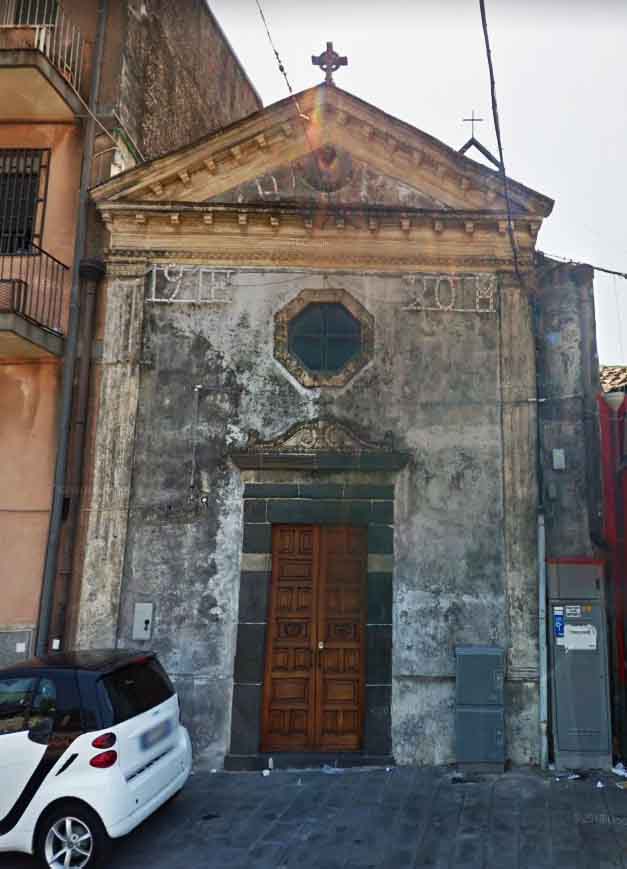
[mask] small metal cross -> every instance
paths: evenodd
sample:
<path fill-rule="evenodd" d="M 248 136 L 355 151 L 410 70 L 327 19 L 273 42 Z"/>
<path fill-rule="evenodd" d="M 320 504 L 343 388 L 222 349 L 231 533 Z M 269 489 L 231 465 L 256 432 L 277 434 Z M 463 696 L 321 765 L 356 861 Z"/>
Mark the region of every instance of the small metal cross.
<path fill-rule="evenodd" d="M 475 124 L 485 120 L 481 118 L 475 117 L 475 113 L 473 108 L 472 113 L 470 118 L 462 118 L 462 122 L 471 122 L 472 138 L 474 138 L 474 130 Z"/>
<path fill-rule="evenodd" d="M 318 56 L 312 55 L 312 64 L 320 67 L 326 74 L 326 83 L 333 84 L 333 72 L 337 71 L 342 66 L 348 66 L 348 60 L 346 56 L 341 56 L 334 51 L 332 42 L 327 42 L 325 51 Z"/>

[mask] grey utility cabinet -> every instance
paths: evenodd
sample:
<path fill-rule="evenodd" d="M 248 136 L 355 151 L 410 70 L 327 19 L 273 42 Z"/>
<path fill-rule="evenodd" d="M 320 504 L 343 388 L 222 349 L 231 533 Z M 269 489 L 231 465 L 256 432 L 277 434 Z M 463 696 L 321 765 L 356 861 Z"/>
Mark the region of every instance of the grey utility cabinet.
<path fill-rule="evenodd" d="M 456 646 L 456 752 L 458 765 L 502 770 L 505 758 L 504 721 L 504 650 L 494 646 L 465 646 Z"/>
<path fill-rule="evenodd" d="M 612 766 L 607 637 L 604 590 L 604 576 L 602 562 L 575 562 L 549 562 L 547 572 L 550 603 L 550 623 L 549 638 L 550 660 L 551 714 L 555 763 L 559 769 L 608 769 Z"/>

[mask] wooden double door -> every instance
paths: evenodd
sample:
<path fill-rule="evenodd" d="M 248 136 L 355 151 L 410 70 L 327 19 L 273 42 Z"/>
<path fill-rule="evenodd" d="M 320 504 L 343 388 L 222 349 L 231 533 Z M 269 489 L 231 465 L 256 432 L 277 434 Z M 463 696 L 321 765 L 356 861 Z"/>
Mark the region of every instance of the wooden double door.
<path fill-rule="evenodd" d="M 273 565 L 270 590 L 270 614 L 267 639 L 262 728 L 262 751 L 349 751 L 361 749 L 364 701 L 367 547 L 366 528 L 330 526 L 278 525 L 273 527 Z"/>

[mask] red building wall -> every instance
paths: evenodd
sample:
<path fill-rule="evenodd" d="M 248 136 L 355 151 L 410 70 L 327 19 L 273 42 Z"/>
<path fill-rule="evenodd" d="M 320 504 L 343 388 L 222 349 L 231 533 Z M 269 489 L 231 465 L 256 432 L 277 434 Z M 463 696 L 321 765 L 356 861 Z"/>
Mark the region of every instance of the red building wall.
<path fill-rule="evenodd" d="M 613 655 L 614 693 L 616 703 L 615 710 L 623 718 L 622 722 L 617 722 L 624 748 L 627 741 L 627 731 L 625 719 L 625 690 L 627 679 L 625 652 L 625 620 L 627 604 L 627 394 L 623 393 L 600 394 L 598 401 L 601 437 L 601 452 L 604 510 L 604 537 L 608 547 L 609 570 L 608 577 L 609 618 L 614 639 Z"/>

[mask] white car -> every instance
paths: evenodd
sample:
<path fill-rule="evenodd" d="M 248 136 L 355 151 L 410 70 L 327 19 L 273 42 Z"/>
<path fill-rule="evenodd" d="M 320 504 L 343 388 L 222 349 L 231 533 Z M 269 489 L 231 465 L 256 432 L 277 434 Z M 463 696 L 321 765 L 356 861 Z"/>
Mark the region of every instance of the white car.
<path fill-rule="evenodd" d="M 180 722 L 178 698 L 171 683 L 155 655 L 116 650 L 52 654 L 0 670 L 0 851 L 34 852 L 48 869 L 92 869 L 105 863 L 111 840 L 128 833 L 183 787 L 191 771 L 192 757 L 189 735 Z"/>

